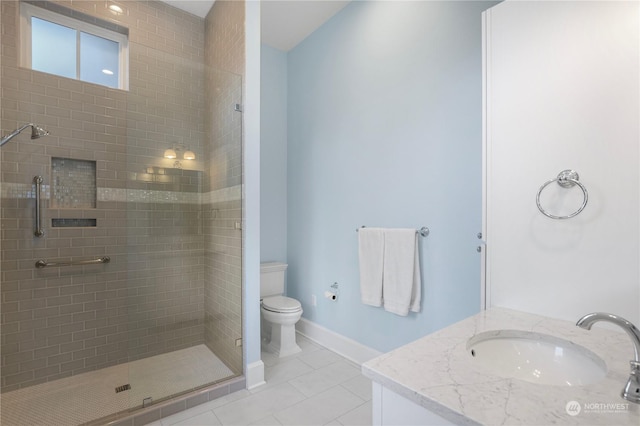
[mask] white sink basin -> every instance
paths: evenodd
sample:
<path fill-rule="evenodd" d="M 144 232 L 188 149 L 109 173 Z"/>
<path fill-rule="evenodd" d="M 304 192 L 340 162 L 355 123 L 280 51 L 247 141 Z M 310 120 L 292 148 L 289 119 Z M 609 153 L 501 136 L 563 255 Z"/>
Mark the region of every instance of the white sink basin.
<path fill-rule="evenodd" d="M 467 350 L 475 362 L 499 376 L 509 378 L 514 378 L 538 384 L 569 386 L 579 386 L 597 382 L 605 377 L 607 370 L 606 365 L 602 359 L 589 350 L 572 342 L 544 334 L 513 330 L 497 330 L 477 334 L 468 341 Z"/>

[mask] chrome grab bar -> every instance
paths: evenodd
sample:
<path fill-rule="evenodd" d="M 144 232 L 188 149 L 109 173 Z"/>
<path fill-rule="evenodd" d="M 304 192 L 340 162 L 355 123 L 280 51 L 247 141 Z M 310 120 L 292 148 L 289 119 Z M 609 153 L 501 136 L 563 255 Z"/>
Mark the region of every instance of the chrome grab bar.
<path fill-rule="evenodd" d="M 43 181 L 42 176 L 34 176 L 33 181 L 35 185 L 35 221 L 36 221 L 34 233 L 35 237 L 40 237 L 44 236 L 44 232 L 41 226 L 41 189 Z"/>
<path fill-rule="evenodd" d="M 37 268 L 53 267 L 70 266 L 84 265 L 101 264 L 105 264 L 110 262 L 110 257 L 104 256 L 99 258 L 90 260 L 63 262 L 48 262 L 45 260 L 40 260 L 36 261 L 35 266 Z"/>

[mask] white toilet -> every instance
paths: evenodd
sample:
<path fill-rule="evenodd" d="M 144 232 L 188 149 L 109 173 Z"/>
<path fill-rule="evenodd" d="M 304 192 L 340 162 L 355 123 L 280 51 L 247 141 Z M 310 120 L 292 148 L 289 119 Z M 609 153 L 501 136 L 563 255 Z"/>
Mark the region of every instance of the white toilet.
<path fill-rule="evenodd" d="M 261 299 L 262 335 L 267 351 L 283 357 L 302 351 L 296 342 L 295 327 L 303 312 L 300 302 L 295 299 L 283 296 L 285 271 L 288 265 L 282 262 L 261 263 L 260 293 Z"/>

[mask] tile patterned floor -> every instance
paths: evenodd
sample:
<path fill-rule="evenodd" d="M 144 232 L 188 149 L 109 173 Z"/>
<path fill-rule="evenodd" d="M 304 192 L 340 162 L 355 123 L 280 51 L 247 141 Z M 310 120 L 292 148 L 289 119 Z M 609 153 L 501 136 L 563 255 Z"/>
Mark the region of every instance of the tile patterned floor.
<path fill-rule="evenodd" d="M 361 374 L 359 366 L 299 335 L 298 342 L 303 350 L 299 354 L 279 359 L 268 353 L 263 353 L 262 359 L 265 364 L 265 378 L 268 383 L 251 391 L 243 390 L 205 404 L 200 405 L 174 415 L 149 424 L 149 426 L 260 425 L 328 425 L 332 426 L 347 425 L 371 425 L 372 420 L 371 393 L 371 382 Z"/>

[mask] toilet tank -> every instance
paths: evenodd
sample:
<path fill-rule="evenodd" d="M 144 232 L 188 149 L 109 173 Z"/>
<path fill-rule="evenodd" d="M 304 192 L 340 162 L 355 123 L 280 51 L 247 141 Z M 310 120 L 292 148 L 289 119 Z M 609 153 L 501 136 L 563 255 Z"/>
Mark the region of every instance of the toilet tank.
<path fill-rule="evenodd" d="M 276 262 L 271 262 L 267 263 L 261 263 L 260 286 L 260 298 L 277 295 L 282 295 L 284 292 L 285 272 L 288 265 L 284 263 Z"/>

